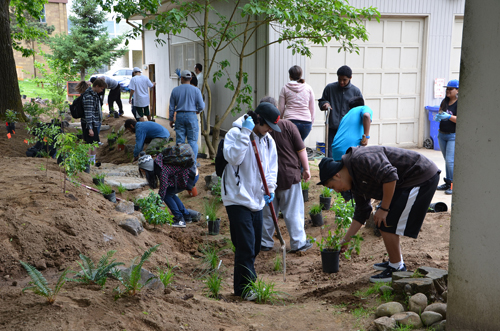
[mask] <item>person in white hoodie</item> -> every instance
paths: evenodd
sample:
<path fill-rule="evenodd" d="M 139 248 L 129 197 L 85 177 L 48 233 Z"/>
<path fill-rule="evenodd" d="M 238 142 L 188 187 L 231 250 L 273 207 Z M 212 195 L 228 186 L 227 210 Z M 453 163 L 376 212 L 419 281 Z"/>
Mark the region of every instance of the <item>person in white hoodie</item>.
<path fill-rule="evenodd" d="M 263 219 L 263 209 L 265 205 L 273 200 L 277 182 L 278 165 L 276 144 L 273 139 L 268 133 L 274 131 L 281 132 L 277 124 L 280 119 L 280 112 L 274 105 L 265 102 L 260 104 L 257 108 L 233 122 L 233 128 L 225 135 L 223 153 L 225 158 L 228 163 L 222 175 L 221 190 L 222 199 L 229 218 L 231 239 L 235 247 L 234 278 L 234 295 L 243 296 L 248 300 L 255 300 L 256 295 L 248 290 L 247 285 L 257 278 L 254 266 L 255 257 L 260 253 Z M 254 136 L 269 190 L 270 196 L 265 195 L 257 161 L 251 144 L 250 135 Z"/>
<path fill-rule="evenodd" d="M 282 118 L 289 120 L 295 124 L 299 130 L 302 140 L 304 141 L 312 129 L 312 124 L 314 123 L 315 109 L 315 99 L 312 87 L 304 82 L 306 81 L 302 77 L 302 70 L 300 66 L 294 65 L 289 70 L 289 74 L 290 82 L 285 85 L 282 89 L 279 96 L 278 106 Z"/>

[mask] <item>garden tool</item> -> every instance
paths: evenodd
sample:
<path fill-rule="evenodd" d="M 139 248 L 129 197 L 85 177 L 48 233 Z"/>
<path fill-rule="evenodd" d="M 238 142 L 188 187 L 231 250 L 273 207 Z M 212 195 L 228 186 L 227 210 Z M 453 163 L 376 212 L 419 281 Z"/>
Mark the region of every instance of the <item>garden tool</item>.
<path fill-rule="evenodd" d="M 329 117 L 332 109 L 329 107 L 326 111 L 326 123 L 325 140 L 325 157 L 330 157 L 328 154 L 329 148 L 328 144 L 329 142 L 328 138 L 329 132 Z"/>
<path fill-rule="evenodd" d="M 92 191 L 99 193 L 101 193 L 100 191 L 92 187 L 88 186 L 84 184 L 79 184 L 82 186 Z M 117 197 L 116 198 L 117 201 L 120 201 L 123 200 Z M 66 177 L 66 181 L 67 179 L 70 183 L 71 181 L 70 179 Z"/>
<path fill-rule="evenodd" d="M 283 280 L 286 281 L 286 244 L 283 238 L 278 225 L 278 221 L 272 202 L 270 202 L 269 205 L 273 221 L 277 234 L 279 240 L 281 245 L 281 249 L 283 250 Z M 268 187 L 258 150 L 254 137 L 253 132 L 250 136 L 251 141 L 259 168 L 260 173 L 266 195 L 271 196 Z"/>

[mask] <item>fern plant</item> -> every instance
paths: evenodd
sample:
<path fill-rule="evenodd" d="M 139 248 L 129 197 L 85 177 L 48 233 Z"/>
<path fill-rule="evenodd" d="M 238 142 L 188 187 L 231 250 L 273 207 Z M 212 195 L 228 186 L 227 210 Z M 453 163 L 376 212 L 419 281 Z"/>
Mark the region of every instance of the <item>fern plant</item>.
<path fill-rule="evenodd" d="M 168 266 L 165 268 L 157 267 L 158 275 L 158 279 L 162 282 L 165 287 L 168 287 L 173 281 L 173 279 L 175 275 L 174 271 L 173 271 L 177 266 L 172 267 Z"/>
<path fill-rule="evenodd" d="M 64 271 L 59 278 L 54 289 L 50 288 L 47 281 L 41 273 L 34 267 L 22 261 L 20 261 L 21 264 L 26 270 L 31 279 L 28 285 L 32 285 L 27 287 L 22 290 L 23 294 L 27 290 L 31 290 L 36 294 L 45 297 L 47 301 L 47 303 L 52 304 L 54 303 L 57 296 L 63 286 L 67 280 L 66 275 L 69 271 L 69 269 L 64 270 Z"/>
<path fill-rule="evenodd" d="M 82 254 L 79 255 L 83 263 L 77 262 L 81 268 L 81 273 L 79 273 L 77 278 L 70 280 L 74 281 L 92 285 L 96 284 L 104 287 L 109 273 L 112 272 L 115 267 L 121 265 L 125 264 L 122 262 L 115 262 L 115 260 L 110 260 L 116 251 L 117 250 L 111 250 L 101 257 L 96 267 L 91 259 L 91 258 L 86 256 Z"/>
<path fill-rule="evenodd" d="M 119 298 L 124 295 L 134 296 L 144 287 L 152 281 L 156 277 L 152 277 L 148 279 L 143 283 L 140 282 L 141 278 L 141 270 L 143 265 L 158 248 L 161 244 L 157 244 L 144 252 L 138 264 L 136 264 L 137 257 L 132 260 L 130 268 L 126 271 L 122 271 L 115 269 L 113 275 L 124 287 L 123 291 L 119 285 L 113 290 L 116 291 L 115 300 Z"/>

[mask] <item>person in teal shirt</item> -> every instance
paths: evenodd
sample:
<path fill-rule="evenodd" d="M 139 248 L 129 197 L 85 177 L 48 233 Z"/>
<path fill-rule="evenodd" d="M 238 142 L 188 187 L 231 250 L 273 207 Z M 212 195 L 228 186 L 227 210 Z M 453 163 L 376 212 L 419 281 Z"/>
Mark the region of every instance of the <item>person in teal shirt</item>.
<path fill-rule="evenodd" d="M 339 127 L 332 144 L 332 158 L 336 161 L 340 161 L 342 157 L 350 147 L 365 146 L 368 144 L 368 139 L 370 139 L 370 128 L 373 112 L 369 107 L 364 105 L 364 99 L 360 95 L 349 99 L 349 111 L 342 119 L 339 125 Z"/>

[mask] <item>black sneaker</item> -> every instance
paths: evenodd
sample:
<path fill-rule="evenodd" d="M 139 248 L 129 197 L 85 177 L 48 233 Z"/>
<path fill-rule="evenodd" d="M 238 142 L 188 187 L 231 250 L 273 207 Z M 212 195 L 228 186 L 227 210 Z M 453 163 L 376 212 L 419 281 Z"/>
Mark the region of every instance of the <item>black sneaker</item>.
<path fill-rule="evenodd" d="M 452 195 L 452 190 L 453 189 L 449 188 L 447 189 L 446 189 L 444 193 L 447 195 Z"/>
<path fill-rule="evenodd" d="M 186 224 L 184 220 L 178 220 L 174 219 L 174 224 L 173 222 L 172 227 L 185 228 L 186 226 Z"/>
<path fill-rule="evenodd" d="M 388 266 L 389 268 L 389 261 L 385 261 L 387 262 L 378 263 L 374 264 L 373 267 L 375 270 L 384 271 Z"/>
<path fill-rule="evenodd" d="M 191 217 L 186 217 L 185 215 L 184 220 L 186 224 L 188 224 L 192 223 L 192 221 Z"/>
<path fill-rule="evenodd" d="M 270 251 L 273 247 L 262 246 L 261 244 L 261 251 Z"/>
<path fill-rule="evenodd" d="M 392 280 L 392 274 L 393 272 L 402 271 L 407 271 L 405 264 L 402 265 L 404 266 L 400 269 L 396 269 L 392 267 L 388 266 L 384 271 L 379 274 L 370 277 L 370 282 L 391 282 Z"/>
<path fill-rule="evenodd" d="M 450 187 L 451 186 L 446 183 L 438 186 L 437 186 L 436 190 L 439 190 L 444 191 L 449 189 Z"/>
<path fill-rule="evenodd" d="M 308 239 L 304 245 L 298 249 L 289 251 L 292 253 L 303 252 L 304 252 L 311 248 L 313 245 L 310 239 Z"/>

